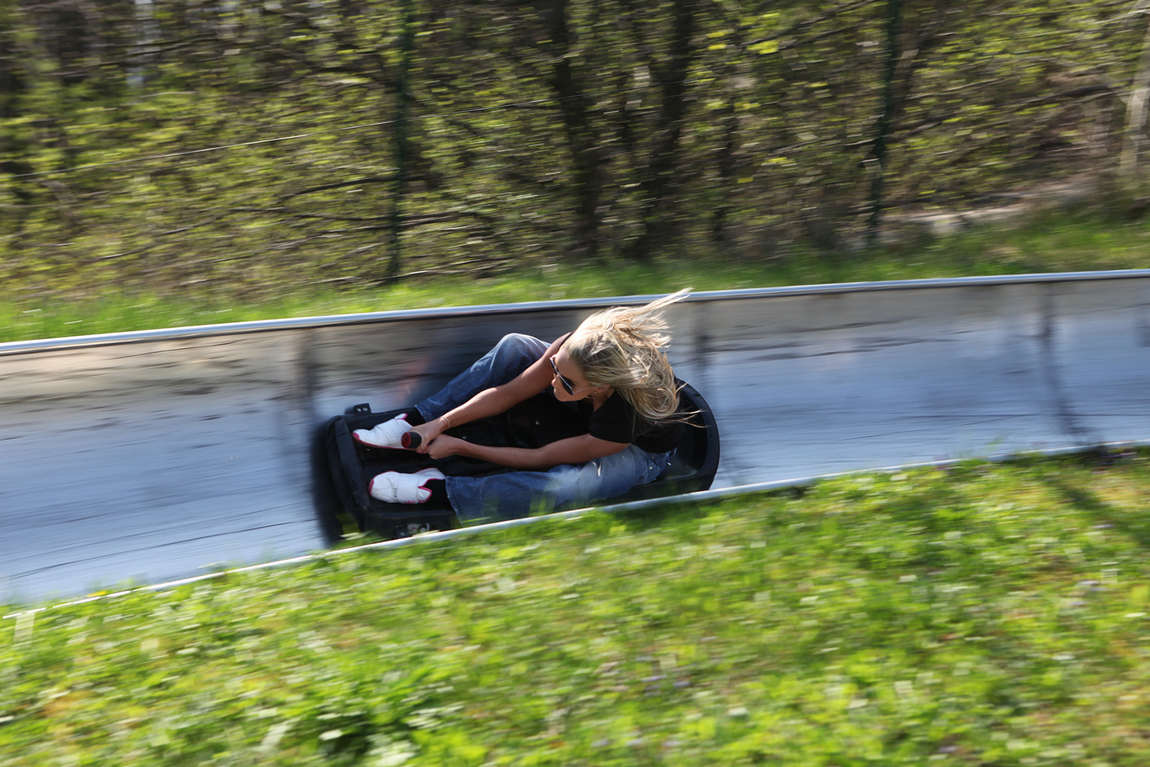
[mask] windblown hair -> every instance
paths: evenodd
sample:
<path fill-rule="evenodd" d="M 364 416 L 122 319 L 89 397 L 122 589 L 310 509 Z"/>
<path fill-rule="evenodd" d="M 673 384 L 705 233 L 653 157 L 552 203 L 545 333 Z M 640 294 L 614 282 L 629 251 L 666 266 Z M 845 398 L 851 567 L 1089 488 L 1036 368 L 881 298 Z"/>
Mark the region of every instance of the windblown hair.
<path fill-rule="evenodd" d="M 679 395 L 673 371 L 663 351 L 671 341 L 661 310 L 687 296 L 691 290 L 684 289 L 640 307 L 616 307 L 594 313 L 583 321 L 564 344 L 569 356 L 581 369 L 589 384 L 610 386 L 631 405 L 639 416 L 649 421 L 667 420 L 677 415 Z"/>

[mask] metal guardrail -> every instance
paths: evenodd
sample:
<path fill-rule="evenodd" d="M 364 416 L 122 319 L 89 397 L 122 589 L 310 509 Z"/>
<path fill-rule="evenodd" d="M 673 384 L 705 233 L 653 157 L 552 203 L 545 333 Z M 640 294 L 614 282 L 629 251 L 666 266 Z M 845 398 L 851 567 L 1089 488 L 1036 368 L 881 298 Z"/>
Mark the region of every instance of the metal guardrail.
<path fill-rule="evenodd" d="M 555 338 L 596 307 L 643 301 L 647 296 L 304 318 L 1 344 L 0 353 L 0 603 L 72 596 L 132 579 L 141 583 L 166 582 L 233 565 L 284 559 L 326 547 L 330 539 L 315 511 L 311 485 L 311 436 L 315 425 L 352 402 L 371 400 L 377 409 L 404 405 L 433 389 L 510 329 Z M 724 459 L 714 488 L 757 487 L 784 479 L 1028 450 L 1049 451 L 1109 442 L 1145 442 L 1150 433 L 1150 270 L 859 283 L 701 293 L 671 310 L 675 372 L 701 390 L 716 410 L 724 440 Z"/>
<path fill-rule="evenodd" d="M 0 355 L 89 346 L 329 326 L 403 321 L 464 316 L 479 314 L 489 315 L 530 311 L 542 312 L 569 309 L 591 309 L 624 304 L 642 304 L 658 296 L 648 295 L 586 299 L 569 299 L 537 302 L 441 307 L 227 323 L 77 336 L 0 343 Z M 707 302 L 787 296 L 997 285 L 1125 279 L 1150 276 L 1150 269 L 984 276 L 867 282 L 854 282 L 697 292 L 689 296 L 685 302 Z"/>

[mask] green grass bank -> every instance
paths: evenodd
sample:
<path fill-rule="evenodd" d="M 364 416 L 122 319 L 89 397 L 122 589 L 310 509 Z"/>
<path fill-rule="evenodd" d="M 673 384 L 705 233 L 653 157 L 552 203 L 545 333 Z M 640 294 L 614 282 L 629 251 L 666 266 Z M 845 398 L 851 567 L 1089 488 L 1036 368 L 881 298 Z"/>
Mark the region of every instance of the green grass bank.
<path fill-rule="evenodd" d="M 1046 212 L 1026 219 L 1014 228 L 982 227 L 952 235 L 884 248 L 837 255 L 798 249 L 762 260 L 733 262 L 705 253 L 693 258 L 665 258 L 646 265 L 607 262 L 579 266 L 556 259 L 552 265 L 479 279 L 469 276 L 423 277 L 384 287 L 350 285 L 340 289 L 301 286 L 285 277 L 281 290 L 253 292 L 204 292 L 193 287 L 123 291 L 111 271 L 106 283 L 73 288 L 47 298 L 10 281 L 0 299 L 0 342 L 110 332 L 264 319 L 377 311 L 445 305 L 460 305 L 671 292 L 687 285 L 702 290 L 863 281 L 1136 268 L 1147 267 L 1146 245 L 1150 220 L 1130 221 L 1090 212 Z"/>
<path fill-rule="evenodd" d="M 18 765 L 757 765 L 1075 765 L 1144 767 L 1150 760 L 1150 453 L 1141 449 L 1103 460 L 1079 456 L 843 478 L 792 491 L 614 517 L 604 514 L 390 551 L 349 553 L 302 566 L 227 577 L 166 591 L 54 609 L 0 623 L 0 763 Z"/>

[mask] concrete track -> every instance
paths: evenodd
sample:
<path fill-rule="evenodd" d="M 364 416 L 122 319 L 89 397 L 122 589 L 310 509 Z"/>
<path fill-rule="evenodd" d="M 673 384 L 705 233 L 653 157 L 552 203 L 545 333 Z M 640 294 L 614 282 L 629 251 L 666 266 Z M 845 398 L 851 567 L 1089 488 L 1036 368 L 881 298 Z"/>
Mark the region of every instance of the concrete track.
<path fill-rule="evenodd" d="M 16 603 L 71 596 L 131 581 L 149 583 L 321 549 L 331 540 L 313 496 L 310 438 L 316 425 L 354 402 L 370 401 L 377 410 L 405 405 L 439 385 L 510 329 L 554 339 L 595 308 L 639 299 L 610 299 L 402 312 L 292 320 L 0 344 L 0 602 Z M 825 286 L 702 293 L 672 310 L 675 371 L 706 395 L 719 418 L 724 450 L 715 488 L 826 473 L 995 453 L 1150 440 L 1150 270 Z"/>

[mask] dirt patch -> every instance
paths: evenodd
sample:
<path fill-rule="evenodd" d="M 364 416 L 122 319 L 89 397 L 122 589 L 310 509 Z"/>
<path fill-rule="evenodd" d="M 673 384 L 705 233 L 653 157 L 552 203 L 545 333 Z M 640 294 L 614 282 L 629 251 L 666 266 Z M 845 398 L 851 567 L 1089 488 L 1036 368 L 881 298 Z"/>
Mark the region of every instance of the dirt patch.
<path fill-rule="evenodd" d="M 910 211 L 889 214 L 884 219 L 884 225 L 880 240 L 884 244 L 895 244 L 923 236 L 943 236 L 971 229 L 977 226 L 1015 221 L 1044 209 L 1070 207 L 1090 201 L 1097 197 L 1100 181 L 1095 175 L 1081 175 L 1058 181 L 1041 184 L 1027 189 L 985 195 L 986 204 L 954 211 Z"/>

